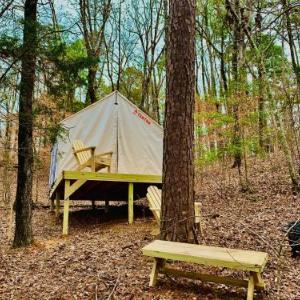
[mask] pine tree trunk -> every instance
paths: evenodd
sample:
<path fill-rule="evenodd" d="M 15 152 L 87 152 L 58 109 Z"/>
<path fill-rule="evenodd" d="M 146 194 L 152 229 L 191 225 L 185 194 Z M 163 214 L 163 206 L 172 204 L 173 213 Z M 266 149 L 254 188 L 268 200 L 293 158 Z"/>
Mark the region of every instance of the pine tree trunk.
<path fill-rule="evenodd" d="M 170 2 L 169 8 L 170 13 L 168 33 L 167 76 L 166 116 L 165 121 L 163 177 L 162 207 L 161 226 L 161 238 L 167 240 L 186 242 L 191 242 L 195 241 L 194 230 L 194 166 L 193 162 L 194 156 L 193 148 L 194 134 L 194 122 L 193 118 L 195 94 L 195 0 L 175 0 Z"/>
<path fill-rule="evenodd" d="M 19 111 L 18 153 L 18 164 L 17 187 L 16 200 L 15 204 L 16 212 L 16 221 L 15 234 L 13 244 L 14 247 L 25 246 L 31 244 L 33 240 L 32 225 L 32 177 L 33 155 L 33 139 L 32 137 L 33 123 L 32 107 L 34 91 L 36 57 L 37 41 L 37 29 L 36 25 L 37 17 L 37 0 L 25 0 L 23 44 L 24 54 L 22 58 L 22 64 L 20 88 Z"/>

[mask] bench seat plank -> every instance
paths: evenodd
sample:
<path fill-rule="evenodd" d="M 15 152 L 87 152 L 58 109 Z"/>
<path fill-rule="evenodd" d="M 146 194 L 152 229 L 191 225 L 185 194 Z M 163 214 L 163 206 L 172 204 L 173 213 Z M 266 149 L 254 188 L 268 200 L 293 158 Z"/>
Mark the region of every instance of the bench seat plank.
<path fill-rule="evenodd" d="M 144 255 L 156 258 L 159 258 L 175 260 L 212 266 L 219 267 L 224 267 L 232 269 L 261 273 L 263 270 L 267 261 L 267 253 L 254 251 L 242 250 L 208 246 L 174 242 L 156 240 L 151 243 L 142 249 Z"/>

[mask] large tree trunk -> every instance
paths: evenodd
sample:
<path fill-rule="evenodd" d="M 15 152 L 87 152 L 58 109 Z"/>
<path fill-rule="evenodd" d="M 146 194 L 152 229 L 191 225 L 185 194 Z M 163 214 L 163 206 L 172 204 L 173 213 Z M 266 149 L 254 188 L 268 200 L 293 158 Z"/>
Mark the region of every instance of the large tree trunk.
<path fill-rule="evenodd" d="M 164 144 L 163 181 L 162 204 L 161 229 L 161 238 L 167 240 L 186 242 L 192 242 L 195 240 L 194 231 L 194 169 L 193 158 L 194 124 L 193 115 L 194 111 L 195 85 L 195 0 L 174 0 L 170 2 L 170 14 L 168 36 L 167 71 L 167 86 L 166 109 Z"/>
<path fill-rule="evenodd" d="M 33 241 L 32 226 L 32 177 L 33 155 L 33 140 L 32 136 L 33 124 L 32 106 L 34 89 L 35 75 L 36 52 L 37 46 L 37 29 L 36 25 L 37 17 L 37 0 L 25 0 L 23 44 L 24 54 L 22 58 L 22 66 L 20 88 L 19 111 L 18 153 L 18 170 L 17 181 L 16 206 L 16 221 L 15 234 L 13 243 L 14 247 L 30 245 Z"/>

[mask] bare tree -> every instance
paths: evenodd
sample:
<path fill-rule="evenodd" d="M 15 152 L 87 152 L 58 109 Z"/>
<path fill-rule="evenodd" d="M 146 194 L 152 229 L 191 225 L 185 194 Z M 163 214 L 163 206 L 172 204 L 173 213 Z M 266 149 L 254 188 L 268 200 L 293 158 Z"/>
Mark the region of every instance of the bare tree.
<path fill-rule="evenodd" d="M 164 33 L 164 0 L 151 0 L 147 1 L 145 0 L 139 1 L 135 0 L 131 0 L 132 8 L 131 17 L 133 24 L 132 32 L 134 32 L 138 37 L 140 42 L 142 55 L 143 83 L 142 81 L 142 95 L 140 107 L 147 112 L 151 105 L 149 96 L 150 94 L 151 79 L 153 75 L 154 68 L 164 51 L 164 48 L 159 46 Z"/>
<path fill-rule="evenodd" d="M 97 79 L 97 73 L 99 66 L 99 57 L 104 46 L 104 35 L 106 24 L 109 18 L 111 9 L 111 0 L 101 0 L 97 1 L 83 0 L 79 0 L 80 12 L 81 28 L 85 43 L 87 54 L 90 64 L 88 71 L 88 78 L 87 99 L 90 103 L 94 103 L 97 99 L 97 90 L 98 86 Z"/>

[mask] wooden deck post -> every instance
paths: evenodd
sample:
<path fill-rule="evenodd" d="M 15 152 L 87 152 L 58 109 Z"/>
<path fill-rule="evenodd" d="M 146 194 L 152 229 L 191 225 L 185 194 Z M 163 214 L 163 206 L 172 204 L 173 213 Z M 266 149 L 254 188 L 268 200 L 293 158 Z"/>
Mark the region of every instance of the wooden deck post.
<path fill-rule="evenodd" d="M 105 200 L 105 213 L 108 213 L 109 209 L 109 200 Z"/>
<path fill-rule="evenodd" d="M 59 194 L 57 191 L 55 195 L 56 196 L 55 201 L 55 216 L 58 217 L 59 217 L 60 213 L 60 199 Z"/>
<path fill-rule="evenodd" d="M 68 230 L 69 216 L 69 212 L 70 198 L 66 196 L 69 191 L 70 185 L 70 180 L 66 180 L 65 182 L 64 199 L 64 206 L 63 223 L 63 235 L 68 235 Z"/>
<path fill-rule="evenodd" d="M 54 212 L 55 205 L 54 200 L 55 199 L 50 199 L 50 212 Z"/>
<path fill-rule="evenodd" d="M 133 184 L 134 183 L 130 182 L 128 188 L 128 223 L 131 224 L 133 223 L 134 217 L 134 198 L 133 200 L 134 190 Z"/>

